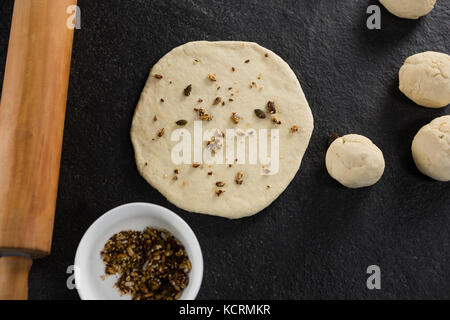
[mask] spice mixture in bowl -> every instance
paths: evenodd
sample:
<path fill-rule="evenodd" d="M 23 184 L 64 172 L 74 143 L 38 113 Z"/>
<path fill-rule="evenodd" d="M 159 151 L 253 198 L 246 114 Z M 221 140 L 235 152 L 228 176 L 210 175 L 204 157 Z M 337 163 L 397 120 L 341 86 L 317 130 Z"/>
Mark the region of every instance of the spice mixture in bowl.
<path fill-rule="evenodd" d="M 77 250 L 75 261 L 75 281 L 81 300 L 176 300 L 190 300 L 195 299 L 200 288 L 203 275 L 203 259 L 199 243 L 192 230 L 181 218 L 171 211 L 160 206 L 146 203 L 131 203 L 113 209 L 102 216 L 89 227 L 82 239 Z"/>
<path fill-rule="evenodd" d="M 147 227 L 143 232 L 135 231 L 122 231 L 110 238 L 101 253 L 105 268 L 106 275 L 113 275 L 117 274 L 120 276 L 115 285 L 121 293 L 131 295 L 133 300 L 170 300 L 179 299 L 183 291 L 189 283 L 189 273 L 192 267 L 183 245 L 166 230 L 158 230 Z"/>

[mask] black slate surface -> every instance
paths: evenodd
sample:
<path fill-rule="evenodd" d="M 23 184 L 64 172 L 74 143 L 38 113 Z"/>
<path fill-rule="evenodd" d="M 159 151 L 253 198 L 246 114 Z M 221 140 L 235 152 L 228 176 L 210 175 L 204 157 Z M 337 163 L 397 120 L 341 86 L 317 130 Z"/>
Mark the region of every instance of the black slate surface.
<path fill-rule="evenodd" d="M 138 201 L 152 202 L 172 209 L 188 222 L 197 235 L 203 250 L 205 266 L 204 280 L 198 299 L 289 299 L 334 298 L 376 299 L 381 298 L 450 298 L 450 209 L 449 184 L 434 182 L 420 174 L 415 167 L 410 154 L 410 142 L 419 128 L 434 118 L 449 113 L 449 107 L 435 111 L 419 107 L 399 93 L 397 73 L 405 58 L 414 53 L 430 50 L 450 53 L 450 1 L 440 0 L 431 14 L 417 21 L 400 20 L 382 8 L 382 30 L 369 31 L 366 27 L 366 8 L 376 0 L 230 1 L 188 0 L 121 1 L 79 0 L 82 24 L 75 36 L 52 255 L 48 258 L 34 262 L 30 278 L 30 299 L 78 299 L 77 292 L 66 288 L 66 270 L 73 262 L 78 243 L 88 226 L 107 210 L 124 203 Z M 151 66 L 170 49 L 190 40 L 252 40 L 276 52 L 288 62 L 297 75 L 308 99 L 315 119 L 315 130 L 300 171 L 285 192 L 268 208 L 256 216 L 236 221 L 184 212 L 169 203 L 140 177 L 135 166 L 129 133 L 133 112 Z M 329 177 L 324 164 L 327 136 L 334 131 L 341 134 L 360 133 L 370 137 L 384 152 L 386 169 L 382 180 L 372 188 L 348 190 Z M 0 79 L 3 77 L 13 0 L 1 0 L 0 5 Z M 382 274 L 382 290 L 369 291 L 366 287 L 366 268 L 371 264 L 380 265 Z"/>

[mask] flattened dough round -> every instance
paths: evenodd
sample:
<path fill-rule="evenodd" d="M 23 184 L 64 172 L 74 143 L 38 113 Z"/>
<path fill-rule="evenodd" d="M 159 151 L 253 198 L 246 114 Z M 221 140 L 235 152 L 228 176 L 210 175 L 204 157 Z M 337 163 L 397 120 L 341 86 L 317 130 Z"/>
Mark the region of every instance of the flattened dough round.
<path fill-rule="evenodd" d="M 235 219 L 256 214 L 274 201 L 287 187 L 298 171 L 313 130 L 313 117 L 299 82 L 290 67 L 279 56 L 255 43 L 227 41 L 213 42 L 200 41 L 188 43 L 174 49 L 163 57 L 152 69 L 136 109 L 131 130 L 131 137 L 138 169 L 142 176 L 171 202 L 184 210 Z M 172 150 L 180 141 L 172 141 L 171 136 L 175 129 L 181 128 L 174 122 L 185 119 L 188 123 L 182 128 L 187 129 L 194 141 L 194 121 L 199 121 L 199 113 L 193 108 L 202 108 L 214 119 L 210 121 L 201 121 L 203 133 L 210 129 L 217 129 L 225 133 L 227 129 L 240 129 L 248 135 L 259 133 L 259 129 L 279 129 L 279 169 L 268 175 L 260 161 L 250 165 L 247 151 L 245 163 L 201 165 L 195 169 L 192 164 L 174 164 L 171 156 Z M 267 108 L 268 101 L 274 101 L 276 110 L 275 115 L 281 124 L 273 122 Z M 264 119 L 257 118 L 254 109 L 262 109 L 268 116 Z M 230 119 L 233 112 L 237 112 L 241 118 L 237 125 Z M 242 184 L 236 184 L 236 176 L 242 170 Z M 225 187 L 217 187 L 216 182 L 225 182 Z M 191 84 L 191 90 L 187 96 L 184 90 Z M 226 144 L 222 147 L 224 160 L 226 157 Z M 266 139 L 269 145 L 277 134 Z M 158 132 L 164 128 L 164 134 L 158 138 Z M 221 97 L 221 103 L 215 104 L 216 97 Z M 216 190 L 226 191 L 218 197 Z M 201 146 L 206 146 L 206 140 Z"/>
<path fill-rule="evenodd" d="M 443 53 L 429 51 L 413 55 L 407 59 L 399 72 L 399 89 L 409 98 L 419 105 L 430 108 L 441 108 L 447 106 L 450 102 L 450 56 Z"/>
<path fill-rule="evenodd" d="M 416 135 L 412 144 L 412 154 L 417 167 L 422 173 L 436 180 L 445 182 L 450 181 L 450 115 L 446 115 L 435 119 L 430 123 L 421 128 Z"/>
<path fill-rule="evenodd" d="M 417 19 L 421 17 L 426 15 L 433 10 L 436 0 L 380 0 L 387 10 L 398 17 L 406 19 Z"/>

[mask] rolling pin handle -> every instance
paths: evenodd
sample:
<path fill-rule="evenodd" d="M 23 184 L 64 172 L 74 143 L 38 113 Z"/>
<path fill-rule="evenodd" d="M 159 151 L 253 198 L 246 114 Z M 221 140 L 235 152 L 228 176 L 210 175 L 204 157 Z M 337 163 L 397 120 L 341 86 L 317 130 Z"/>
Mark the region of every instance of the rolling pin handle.
<path fill-rule="evenodd" d="M 32 262 L 31 258 L 12 256 L 8 256 L 6 257 L 0 257 L 0 300 L 28 300 L 28 277 Z"/>

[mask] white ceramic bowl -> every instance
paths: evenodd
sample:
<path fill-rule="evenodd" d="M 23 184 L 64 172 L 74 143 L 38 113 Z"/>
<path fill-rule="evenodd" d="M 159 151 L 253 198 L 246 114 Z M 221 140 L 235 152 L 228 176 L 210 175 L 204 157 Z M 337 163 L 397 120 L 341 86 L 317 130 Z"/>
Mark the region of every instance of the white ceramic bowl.
<path fill-rule="evenodd" d="M 147 227 L 167 230 L 184 245 L 192 266 L 189 276 L 189 283 L 179 299 L 186 300 L 191 300 L 195 299 L 200 288 L 203 275 L 203 259 L 199 243 L 191 228 L 178 215 L 167 209 L 157 205 L 145 203 L 130 203 L 113 209 L 109 211 L 94 222 L 85 233 L 77 249 L 75 260 L 75 281 L 81 300 L 128 300 L 132 298 L 127 295 L 121 296 L 118 290 L 113 287 L 118 278 L 114 276 L 106 277 L 104 281 L 101 276 L 105 274 L 105 268 L 100 253 L 109 238 L 120 231 L 129 230 L 143 231 Z"/>

